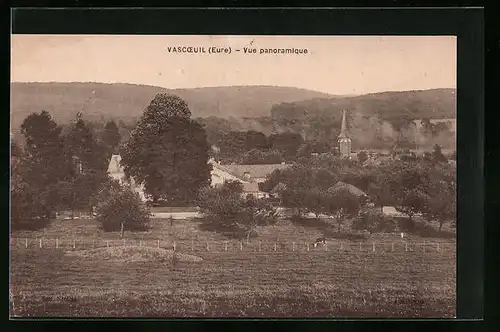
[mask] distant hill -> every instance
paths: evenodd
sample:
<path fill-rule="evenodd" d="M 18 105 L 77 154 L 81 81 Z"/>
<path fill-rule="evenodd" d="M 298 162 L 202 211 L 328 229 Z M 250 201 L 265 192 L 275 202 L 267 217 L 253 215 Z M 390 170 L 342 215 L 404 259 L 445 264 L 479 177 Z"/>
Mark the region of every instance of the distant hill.
<path fill-rule="evenodd" d="M 271 116 L 275 119 L 284 118 L 288 120 L 319 116 L 323 117 L 329 115 L 336 117 L 340 116 L 340 110 L 345 109 L 349 111 L 347 113 L 365 116 L 377 116 L 379 119 L 393 123 L 406 119 L 452 119 L 456 118 L 456 93 L 455 89 L 432 89 L 430 90 L 391 92 L 387 92 L 348 97 L 319 98 L 289 103 L 284 102 L 273 106 L 271 112 Z"/>
<path fill-rule="evenodd" d="M 175 94 L 184 99 L 189 104 L 193 117 L 207 117 L 211 116 L 224 117 L 232 116 L 237 118 L 269 116 L 271 107 L 279 102 L 291 102 L 316 98 L 330 98 L 334 96 L 319 92 L 290 87 L 257 86 L 212 87 L 188 89 L 165 89 L 160 87 L 128 84 L 78 83 L 11 83 L 11 118 L 13 130 L 18 128 L 26 116 L 34 112 L 46 110 L 60 123 L 66 123 L 75 118 L 76 113 L 83 109 L 86 119 L 113 118 L 131 119 L 140 116 L 145 108 L 157 93 L 165 92 Z"/>

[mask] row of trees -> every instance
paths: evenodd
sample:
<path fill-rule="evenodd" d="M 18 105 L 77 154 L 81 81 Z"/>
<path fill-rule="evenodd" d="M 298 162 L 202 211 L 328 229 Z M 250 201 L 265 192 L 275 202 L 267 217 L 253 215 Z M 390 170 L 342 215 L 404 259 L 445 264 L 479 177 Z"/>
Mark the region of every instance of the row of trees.
<path fill-rule="evenodd" d="M 243 231 L 247 239 L 256 227 L 276 224 L 278 207 L 286 207 L 293 211 L 292 219 L 297 219 L 307 223 L 306 214 L 313 213 L 318 218 L 322 215 L 332 216 L 337 225 L 337 232 L 341 232 L 341 226 L 348 220 L 352 220 L 352 228 L 356 230 L 365 230 L 370 233 L 395 231 L 397 227 L 394 218 L 386 218 L 383 213 L 383 206 L 392 206 L 409 217 L 410 225 L 414 225 L 414 216 L 420 214 L 428 221 L 435 221 L 439 223 L 439 232 L 445 223 L 454 222 L 456 210 L 456 191 L 455 166 L 438 157 L 427 159 L 391 160 L 379 165 L 366 167 L 355 161 L 344 160 L 332 155 L 324 155 L 300 160 L 290 168 L 273 172 L 261 186 L 261 190 L 271 193 L 275 198 L 257 200 L 251 197 L 242 197 L 241 184 L 230 182 L 219 188 L 206 188 L 201 194 L 199 204 L 211 225 L 218 230 L 238 232 Z"/>
<path fill-rule="evenodd" d="M 154 202 L 162 201 L 166 204 L 183 205 L 192 204 L 197 198 L 200 189 L 210 184 L 209 147 L 204 130 L 200 124 L 190 119 L 191 113 L 185 102 L 177 97 L 159 93 L 151 102 L 126 141 L 119 145 L 121 139 L 117 125 L 110 120 L 98 134 L 79 116 L 75 123 L 65 128 L 57 124 L 48 112 L 34 113 L 28 116 L 24 121 L 21 128 L 25 143 L 23 147 L 12 140 L 12 175 L 11 192 L 12 222 L 14 226 L 19 225 L 22 221 L 49 220 L 57 210 L 63 209 L 92 211 L 99 201 L 99 192 L 111 184 L 107 171 L 111 155 L 119 150 L 122 156 L 121 163 L 124 167 L 127 179 L 133 177 L 136 183 L 143 183 L 146 195 Z"/>
<path fill-rule="evenodd" d="M 358 163 L 350 161 L 344 161 L 331 156 L 319 156 L 305 161 L 290 168 L 273 172 L 262 186 L 263 190 L 277 193 L 281 197 L 280 204 L 287 207 L 295 209 L 298 216 L 305 212 L 333 214 L 342 207 L 331 206 L 330 202 L 334 200 L 341 203 L 346 210 L 358 212 L 368 196 L 371 203 L 378 208 L 381 215 L 383 206 L 393 206 L 399 211 L 405 214 L 411 219 L 417 214 L 421 214 L 430 221 L 438 221 L 440 230 L 444 223 L 454 220 L 456 209 L 456 187 L 455 166 L 438 157 L 434 159 L 406 160 L 391 160 L 375 166 L 362 166 Z M 339 191 L 338 181 L 350 185 L 339 186 L 346 189 Z"/>
<path fill-rule="evenodd" d="M 117 146 L 120 140 L 115 123 L 109 122 L 106 126 L 102 136 L 98 138 L 80 117 L 65 133 L 62 127 L 55 122 L 47 111 L 28 115 L 20 127 L 25 143 L 23 147 L 11 140 L 11 195 L 12 217 L 13 225 L 24 220 L 45 220 L 50 218 L 57 209 L 83 209 L 89 211 L 94 202 L 95 194 L 103 182 L 107 181 L 106 172 L 109 158 Z"/>

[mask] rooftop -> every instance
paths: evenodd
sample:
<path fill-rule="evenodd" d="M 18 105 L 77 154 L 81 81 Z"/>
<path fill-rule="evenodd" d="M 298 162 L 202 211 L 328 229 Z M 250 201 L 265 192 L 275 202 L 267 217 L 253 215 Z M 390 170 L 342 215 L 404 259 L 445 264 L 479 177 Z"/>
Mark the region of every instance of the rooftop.
<path fill-rule="evenodd" d="M 248 173 L 251 179 L 260 178 L 264 178 L 271 173 L 276 170 L 283 170 L 291 166 L 288 164 L 271 164 L 249 165 L 232 164 L 230 165 L 222 165 L 215 163 L 214 166 L 232 175 L 244 180 L 245 178 L 245 173 Z"/>

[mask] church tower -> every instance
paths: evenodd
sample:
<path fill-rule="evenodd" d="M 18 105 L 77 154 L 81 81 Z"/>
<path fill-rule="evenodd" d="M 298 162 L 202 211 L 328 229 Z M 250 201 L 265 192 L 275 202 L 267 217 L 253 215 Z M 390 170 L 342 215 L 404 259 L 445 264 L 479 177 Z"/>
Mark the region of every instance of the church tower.
<path fill-rule="evenodd" d="M 340 155 L 344 158 L 350 158 L 351 156 L 351 140 L 348 135 L 347 130 L 346 110 L 343 110 L 342 119 L 341 129 L 340 134 L 338 138 Z"/>

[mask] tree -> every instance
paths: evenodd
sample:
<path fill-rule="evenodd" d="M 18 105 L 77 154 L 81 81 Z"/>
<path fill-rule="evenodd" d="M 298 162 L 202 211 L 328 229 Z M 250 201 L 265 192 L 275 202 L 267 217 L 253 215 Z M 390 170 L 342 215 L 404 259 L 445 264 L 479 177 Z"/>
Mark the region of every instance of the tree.
<path fill-rule="evenodd" d="M 242 184 L 237 181 L 229 181 L 224 183 L 221 187 L 214 188 L 208 187 L 203 188 L 200 192 L 199 200 L 198 204 L 207 221 L 211 223 L 220 229 L 232 230 L 238 225 L 238 219 L 242 210 L 242 205 L 241 194 L 243 190 Z"/>
<path fill-rule="evenodd" d="M 120 186 L 119 188 L 113 187 L 108 188 L 107 191 L 108 195 L 106 199 L 98 204 L 96 211 L 97 215 L 96 220 L 100 222 L 104 231 L 120 231 L 120 236 L 122 238 L 125 230 L 134 231 L 147 229 L 150 217 L 150 212 L 137 193 L 133 192 L 127 186 Z"/>
<path fill-rule="evenodd" d="M 124 147 L 122 162 L 126 174 L 135 178 L 138 183 L 144 183 L 145 192 L 156 202 L 161 199 L 173 204 L 187 204 L 196 200 L 199 190 L 210 183 L 209 147 L 204 130 L 200 124 L 190 119 L 190 112 L 185 102 L 177 96 L 158 94 L 145 111 Z"/>
<path fill-rule="evenodd" d="M 435 144 L 433 149 L 432 156 L 433 160 L 438 163 L 445 162 L 447 162 L 447 158 L 443 155 L 441 147 L 437 144 Z"/>
<path fill-rule="evenodd" d="M 224 134 L 219 140 L 217 145 L 220 149 L 220 155 L 225 161 L 230 162 L 236 161 L 245 151 L 246 132 L 232 131 Z"/>
<path fill-rule="evenodd" d="M 379 232 L 394 232 L 397 226 L 395 222 L 392 218 L 385 218 L 383 214 L 380 211 L 372 209 L 363 209 L 360 214 L 360 218 L 355 218 L 352 225 L 352 228 L 358 230 L 366 230 L 371 234 Z"/>
<path fill-rule="evenodd" d="M 360 163 L 364 163 L 368 158 L 368 156 L 366 152 L 365 151 L 361 151 L 357 154 L 357 158 Z"/>
<path fill-rule="evenodd" d="M 245 198 L 243 205 L 243 209 L 239 221 L 239 225 L 245 230 L 246 238 L 247 242 L 249 242 L 250 234 L 259 226 L 265 226 L 272 225 L 276 223 L 278 219 L 278 215 L 276 210 L 268 200 L 262 199 L 257 199 L 252 196 Z"/>
<path fill-rule="evenodd" d="M 82 172 L 86 172 L 88 170 L 92 170 L 105 172 L 107 166 L 107 156 L 106 149 L 97 142 L 92 131 L 80 117 L 71 128 L 70 132 L 67 134 L 66 139 L 67 149 L 77 164 L 81 164 L 81 168 Z"/>
<path fill-rule="evenodd" d="M 62 129 L 53 119 L 48 112 L 43 111 L 39 114 L 34 112 L 24 120 L 21 126 L 21 130 L 26 142 L 25 148 L 26 156 L 30 158 L 32 167 L 36 170 L 37 176 L 33 180 L 37 181 L 30 184 L 41 187 L 56 183 L 60 180 L 67 178 L 70 174 L 71 167 L 70 160 L 65 153 L 64 144 L 61 134 Z"/>
<path fill-rule="evenodd" d="M 434 169 L 431 174 L 431 178 L 427 188 L 427 192 L 429 199 L 423 212 L 427 220 L 436 220 L 439 224 L 439 229 L 440 233 L 444 223 L 456 220 L 456 182 L 454 169 L 445 164 L 444 167 Z"/>
<path fill-rule="evenodd" d="M 343 188 L 336 190 L 335 191 L 331 187 L 328 191 L 328 196 L 327 200 L 325 204 L 325 211 L 326 211 L 335 217 L 337 224 L 339 234 L 341 226 L 348 218 L 352 218 L 357 216 L 360 210 L 360 203 L 357 197 L 348 190 Z"/>
<path fill-rule="evenodd" d="M 270 135 L 269 138 L 270 144 L 272 148 L 280 150 L 283 154 L 285 156 L 289 158 L 296 155 L 299 148 L 303 143 L 303 138 L 300 134 L 291 132 L 282 132 L 284 133 Z"/>
<path fill-rule="evenodd" d="M 420 189 L 405 189 L 403 193 L 397 200 L 396 210 L 408 216 L 411 222 L 413 221 L 413 217 L 417 214 L 425 212 L 430 199 L 430 198 L 425 192 Z"/>
<path fill-rule="evenodd" d="M 241 183 L 234 181 L 229 181 L 217 188 L 212 188 L 208 187 L 203 189 L 200 194 L 199 205 L 207 221 L 220 230 L 236 232 L 242 229 L 248 241 L 251 234 L 257 226 L 264 226 L 272 224 L 277 221 L 277 215 L 276 211 L 269 201 L 250 197 L 243 198 L 242 193 L 243 189 Z"/>
<path fill-rule="evenodd" d="M 326 193 L 318 188 L 312 188 L 312 190 L 306 192 L 304 196 L 304 201 L 303 203 L 307 211 L 315 214 L 318 220 L 320 214 L 325 211 L 325 202 L 327 198 Z"/>
<path fill-rule="evenodd" d="M 260 151 L 262 150 L 253 149 L 243 154 L 241 158 L 241 164 L 277 164 L 282 162 L 283 158 L 280 152 L 276 150 Z"/>
<path fill-rule="evenodd" d="M 391 167 L 391 165 L 385 165 L 381 167 L 376 167 L 370 170 L 372 174 L 367 189 L 367 193 L 370 197 L 372 202 L 375 206 L 380 208 L 380 212 L 383 213 L 383 207 L 393 205 L 394 201 L 394 197 L 397 197 L 397 190 L 401 189 L 400 185 L 396 183 L 397 179 L 397 174 Z"/>
<path fill-rule="evenodd" d="M 266 135 L 264 133 L 255 131 L 254 130 L 250 130 L 245 133 L 244 149 L 247 151 L 254 149 L 260 150 L 264 150 L 268 149 L 269 145 L 268 144 Z"/>
<path fill-rule="evenodd" d="M 39 113 L 33 113 L 24 120 L 21 126 L 21 131 L 26 141 L 25 151 L 14 151 L 17 156 L 13 156 L 17 163 L 13 173 L 14 183 L 11 191 L 13 198 L 14 219 L 32 220 L 50 220 L 53 211 L 58 204 L 57 185 L 60 181 L 67 181 L 71 176 L 71 166 L 70 159 L 66 152 L 61 135 L 61 129 L 47 111 Z"/>
<path fill-rule="evenodd" d="M 114 153 L 116 153 L 116 149 L 117 149 L 121 139 L 121 135 L 120 135 L 118 127 L 114 121 L 108 121 L 105 126 L 102 135 L 102 139 L 107 148 L 109 152 Z"/>

